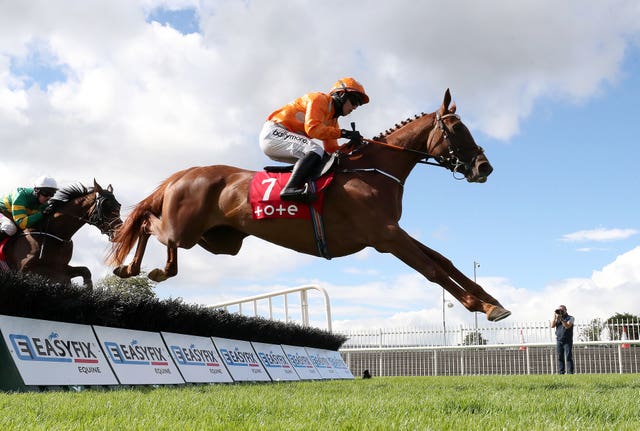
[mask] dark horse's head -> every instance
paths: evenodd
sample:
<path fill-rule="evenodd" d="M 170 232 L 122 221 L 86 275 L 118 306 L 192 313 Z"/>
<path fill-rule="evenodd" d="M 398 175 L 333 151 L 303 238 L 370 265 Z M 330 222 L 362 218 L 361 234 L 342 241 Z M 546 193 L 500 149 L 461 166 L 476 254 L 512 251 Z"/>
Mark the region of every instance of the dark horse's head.
<path fill-rule="evenodd" d="M 427 147 L 428 151 L 440 164 L 453 172 L 462 174 L 468 182 L 484 183 L 493 170 L 482 148 L 477 145 L 469 130 L 455 113 L 456 107 L 455 103 L 451 103 L 451 97 L 449 89 L 447 89 L 441 106 L 435 114 L 435 126 L 429 136 Z"/>
<path fill-rule="evenodd" d="M 95 226 L 104 234 L 108 235 L 109 239 L 112 241 L 116 231 L 123 223 L 120 217 L 120 210 L 121 206 L 113 194 L 113 189 L 111 185 L 106 188 L 102 188 L 94 179 L 94 188 L 87 188 L 80 184 L 71 186 L 58 190 L 49 202 L 48 210 L 44 212 L 58 213 L 58 212 L 75 218 L 85 223 Z M 80 203 L 72 208 L 70 204 L 77 201 Z"/>

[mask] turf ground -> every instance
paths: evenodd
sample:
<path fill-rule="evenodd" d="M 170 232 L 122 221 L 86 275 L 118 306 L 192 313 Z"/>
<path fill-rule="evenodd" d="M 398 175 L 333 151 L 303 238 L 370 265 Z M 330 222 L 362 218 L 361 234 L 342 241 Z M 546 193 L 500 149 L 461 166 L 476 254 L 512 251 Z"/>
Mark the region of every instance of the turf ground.
<path fill-rule="evenodd" d="M 333 381 L 257 384 L 237 384 L 154 388 L 142 387 L 113 390 L 88 390 L 77 392 L 0 393 L 0 430 L 317 430 L 606 430 L 640 430 L 640 374 L 622 375 L 519 376 L 413 377 L 375 377 L 369 380 Z"/>

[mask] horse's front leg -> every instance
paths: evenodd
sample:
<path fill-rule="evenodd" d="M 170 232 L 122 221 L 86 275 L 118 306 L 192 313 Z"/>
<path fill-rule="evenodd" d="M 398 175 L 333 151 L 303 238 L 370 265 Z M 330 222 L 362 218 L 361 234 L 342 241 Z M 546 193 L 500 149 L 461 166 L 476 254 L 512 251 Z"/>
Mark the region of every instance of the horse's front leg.
<path fill-rule="evenodd" d="M 427 255 L 441 266 L 449 275 L 453 279 L 467 291 L 473 294 L 484 301 L 495 305 L 502 306 L 497 300 L 488 293 L 479 285 L 470 279 L 454 266 L 451 261 L 439 253 L 416 240 L 413 239 L 414 243 Z"/>
<path fill-rule="evenodd" d="M 388 227 L 374 246 L 378 251 L 391 253 L 408 265 L 423 275 L 430 281 L 442 286 L 470 311 L 481 311 L 485 313 L 489 321 L 497 321 L 508 317 L 511 313 L 500 306 L 477 296 L 471 291 L 464 289 L 455 279 L 460 272 L 455 269 L 453 278 L 450 271 L 453 266 L 450 262 L 443 266 L 442 262 L 432 256 L 427 252 L 428 248 L 414 239 L 398 226 L 396 225 Z"/>
<path fill-rule="evenodd" d="M 92 289 L 93 287 L 92 278 L 92 274 L 88 268 L 83 266 L 77 267 L 67 266 L 65 271 L 70 280 L 71 279 L 77 277 L 83 277 L 83 284 L 85 288 Z"/>

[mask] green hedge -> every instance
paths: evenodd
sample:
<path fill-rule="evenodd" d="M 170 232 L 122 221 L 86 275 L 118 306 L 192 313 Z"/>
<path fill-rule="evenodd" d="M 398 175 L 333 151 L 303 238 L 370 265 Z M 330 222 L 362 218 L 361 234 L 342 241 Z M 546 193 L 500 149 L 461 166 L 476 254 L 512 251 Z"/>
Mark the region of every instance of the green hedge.
<path fill-rule="evenodd" d="M 277 344 L 285 344 L 337 350 L 346 340 L 345 336 L 314 328 L 305 328 L 298 324 L 244 316 L 220 310 L 213 310 L 201 305 L 186 304 L 180 299 L 169 299 L 165 300 L 131 295 L 121 296 L 109 290 L 92 290 L 72 284 L 53 283 L 39 276 L 26 274 L 0 273 L 0 314 L 38 319 L 123 328 L 156 332 L 163 331 L 192 335 L 211 336 Z"/>

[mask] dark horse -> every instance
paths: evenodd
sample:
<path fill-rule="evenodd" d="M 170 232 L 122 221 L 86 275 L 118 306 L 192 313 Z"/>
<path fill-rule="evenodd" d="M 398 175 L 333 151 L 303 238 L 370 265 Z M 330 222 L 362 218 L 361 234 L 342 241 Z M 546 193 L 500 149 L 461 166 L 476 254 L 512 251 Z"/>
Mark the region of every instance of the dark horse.
<path fill-rule="evenodd" d="M 497 321 L 509 316 L 510 312 L 502 307 L 500 303 L 457 269 L 448 259 L 409 236 L 398 224 L 402 209 L 403 184 L 415 165 L 433 158 L 435 162 L 472 182 L 484 183 L 493 170 L 482 149 L 477 146 L 470 132 L 455 113 L 455 108 L 448 89 L 438 111 L 406 121 L 359 148 L 356 154 L 339 154 L 334 181 L 326 191 L 323 216 L 328 249 L 333 257 L 349 255 L 369 246 L 383 253 L 391 253 L 431 281 L 442 286 L 469 310 L 485 312 L 489 321 Z M 245 237 L 252 235 L 302 253 L 319 256 L 311 221 L 295 219 L 254 220 L 247 196 L 250 182 L 255 172 L 229 166 L 217 165 L 191 168 L 173 174 L 133 209 L 114 239 L 111 260 L 117 267 L 113 272 L 121 278 L 138 275 L 149 236 L 153 235 L 167 247 L 167 261 L 164 269 L 154 269 L 148 274 L 152 280 L 161 281 L 178 274 L 177 247 L 189 249 L 197 244 L 214 254 L 238 254 Z M 121 264 L 137 242 L 137 248 L 131 264 Z"/>
<path fill-rule="evenodd" d="M 95 226 L 104 234 L 113 239 L 115 231 L 122 223 L 120 216 L 120 205 L 113 194 L 111 184 L 104 190 L 94 179 L 94 188 L 87 188 L 80 184 L 71 186 L 58 190 L 49 202 L 45 216 L 39 226 L 27 229 L 13 237 L 5 246 L 5 253 L 8 266 L 11 270 L 35 273 L 57 282 L 68 283 L 75 277 L 82 277 L 84 286 L 92 287 L 91 273 L 88 268 L 69 266 L 73 250 L 72 236 L 86 223 Z"/>

